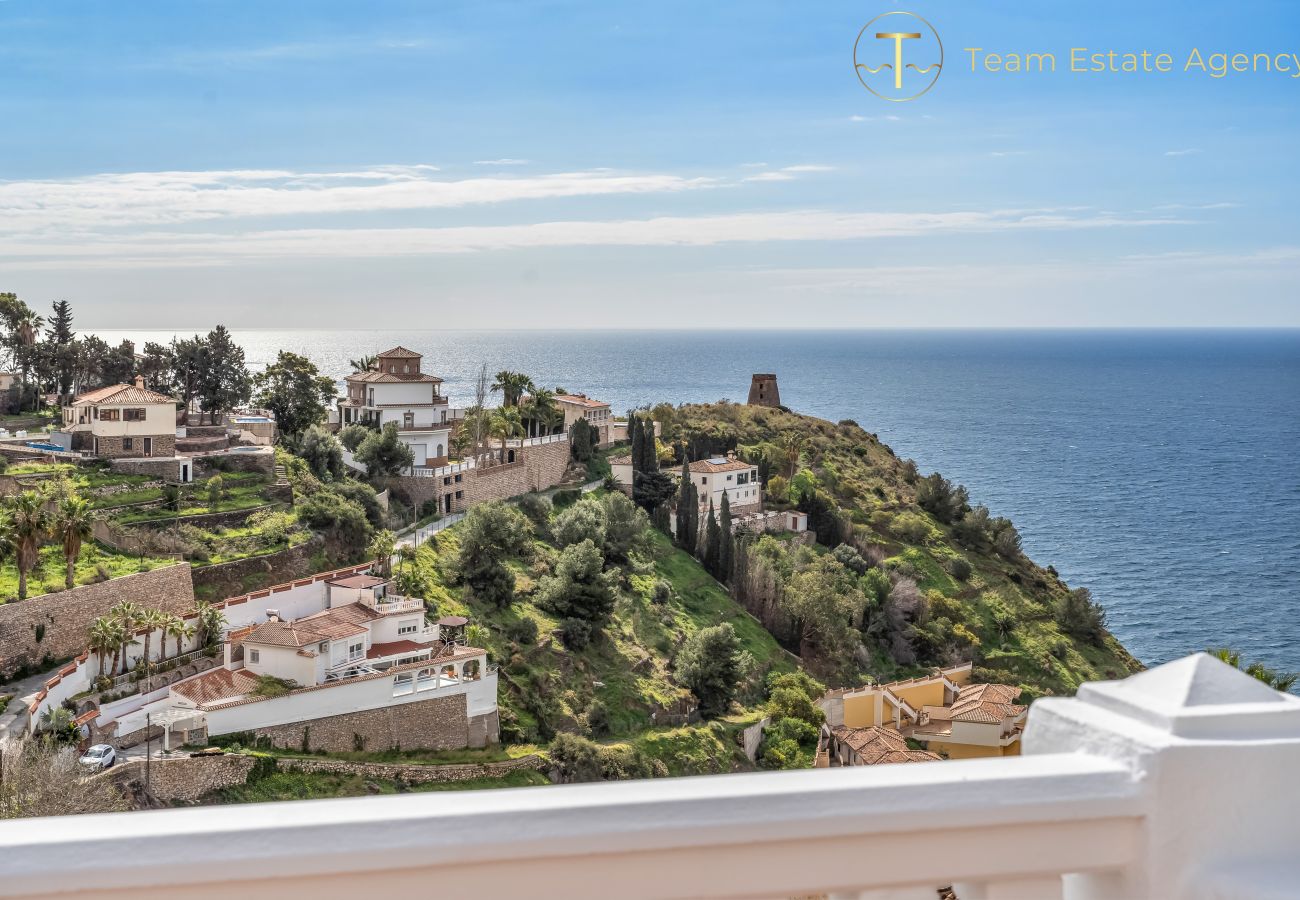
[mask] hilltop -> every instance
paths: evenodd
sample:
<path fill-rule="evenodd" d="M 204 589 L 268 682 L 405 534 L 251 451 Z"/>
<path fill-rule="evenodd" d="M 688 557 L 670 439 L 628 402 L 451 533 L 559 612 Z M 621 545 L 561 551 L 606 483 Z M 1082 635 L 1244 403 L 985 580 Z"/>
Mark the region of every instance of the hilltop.
<path fill-rule="evenodd" d="M 1083 681 L 1122 677 L 1142 667 L 1104 627 L 1104 615 L 1086 591 L 1066 586 L 1053 568 L 1040 566 L 1023 553 L 1014 524 L 971 502 L 966 490 L 936 474 L 921 476 L 912 460 L 901 459 L 874 434 L 847 420 L 836 423 L 779 409 L 724 403 L 655 408 L 652 413 L 662 424 L 664 444 L 691 458 L 730 451 L 759 466 L 767 481 L 766 499 L 770 508 L 798 507 L 807 511 L 823 545 L 810 555 L 838 557 L 848 566 L 820 563 L 768 536 L 749 546 L 748 576 L 732 587 L 738 598 L 779 635 L 786 646 L 803 654 L 805 664 L 835 684 L 906 676 L 927 667 L 972 659 L 978 680 L 1019 684 L 1031 695 L 1072 693 Z M 847 569 L 850 577 L 839 586 L 860 590 L 865 600 L 859 647 L 837 654 L 820 635 L 800 632 L 782 598 L 798 573 L 832 582 Z"/>

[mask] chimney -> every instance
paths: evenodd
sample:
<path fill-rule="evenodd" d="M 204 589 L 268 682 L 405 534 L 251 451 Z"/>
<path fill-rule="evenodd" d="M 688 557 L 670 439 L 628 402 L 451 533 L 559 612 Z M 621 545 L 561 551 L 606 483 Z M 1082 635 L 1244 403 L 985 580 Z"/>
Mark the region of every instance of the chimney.
<path fill-rule="evenodd" d="M 144 379 L 142 375 L 137 374 L 134 379 L 134 383 L 137 388 L 144 389 Z"/>
<path fill-rule="evenodd" d="M 267 609 L 266 612 L 268 622 L 279 622 L 280 620 L 278 610 L 272 609 Z"/>

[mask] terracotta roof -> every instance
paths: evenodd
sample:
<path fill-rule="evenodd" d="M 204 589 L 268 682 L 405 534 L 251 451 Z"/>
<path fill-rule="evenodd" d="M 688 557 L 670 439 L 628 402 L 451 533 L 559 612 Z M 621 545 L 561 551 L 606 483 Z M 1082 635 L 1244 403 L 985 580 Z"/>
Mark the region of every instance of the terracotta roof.
<path fill-rule="evenodd" d="M 999 684 L 975 684 L 963 687 L 949 710 L 949 716 L 953 721 L 980 722 L 989 724 L 998 723 L 1007 718 L 1013 718 L 1024 712 L 1027 707 L 1013 702 L 1022 691 L 1014 686 Z"/>
<path fill-rule="evenodd" d="M 174 684 L 170 690 L 200 705 L 240 697 L 247 694 L 257 686 L 257 676 L 243 669 L 231 670 L 223 668 L 216 668 L 190 679 Z"/>
<path fill-rule="evenodd" d="M 139 403 L 148 404 L 161 403 L 174 404 L 175 400 L 168 396 L 131 384 L 119 384 L 101 388 L 81 394 L 73 400 L 73 405 L 111 403 Z"/>
<path fill-rule="evenodd" d="M 435 648 L 433 644 L 422 644 L 412 641 L 403 639 L 395 641 L 372 644 L 366 655 L 368 659 L 373 659 L 397 655 L 410 652 L 431 651 Z"/>
<path fill-rule="evenodd" d="M 593 399 L 581 394 L 560 394 L 554 398 L 556 402 L 580 406 L 591 409 L 610 407 L 609 403 Z"/>
<path fill-rule="evenodd" d="M 709 474 L 730 471 L 746 470 L 755 468 L 755 464 L 748 463 L 740 460 L 735 460 L 718 457 L 702 460 L 690 463 L 688 469 L 692 472 Z"/>
<path fill-rule="evenodd" d="M 243 639 L 243 643 L 294 648 L 303 648 L 322 641 L 340 639 L 366 633 L 368 629 L 360 623 L 380 618 L 379 614 L 360 604 L 352 603 L 292 621 L 274 621 L 262 623 Z"/>
<path fill-rule="evenodd" d="M 356 373 L 347 376 L 345 381 L 349 382 L 372 383 L 442 383 L 442 379 L 432 375 L 420 372 L 404 374 L 393 373 L 372 370 Z"/>
<path fill-rule="evenodd" d="M 329 585 L 339 586 L 345 588 L 367 588 L 386 583 L 388 579 L 386 579 L 364 573 L 362 574 L 356 574 L 338 579 L 329 581 Z"/>
<path fill-rule="evenodd" d="M 400 358 L 404 359 L 421 358 L 422 354 L 416 352 L 403 347 L 400 345 L 391 349 L 382 352 L 376 355 L 376 358 Z"/>
<path fill-rule="evenodd" d="M 870 765 L 904 762 L 935 761 L 942 758 L 931 751 L 915 750 L 908 747 L 905 739 L 897 732 L 881 726 L 874 725 L 863 728 L 849 728 L 845 726 L 837 726 L 831 730 L 837 741 L 846 745 L 857 755 L 863 764 Z"/>

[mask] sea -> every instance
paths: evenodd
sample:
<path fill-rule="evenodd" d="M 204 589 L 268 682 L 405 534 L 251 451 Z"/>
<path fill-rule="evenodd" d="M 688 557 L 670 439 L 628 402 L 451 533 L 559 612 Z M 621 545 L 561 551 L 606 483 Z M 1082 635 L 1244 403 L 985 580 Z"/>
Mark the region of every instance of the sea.
<path fill-rule="evenodd" d="M 1054 566 L 1071 586 L 1087 586 L 1106 609 L 1108 626 L 1135 656 L 1150 666 L 1208 647 L 1227 646 L 1274 668 L 1300 672 L 1300 330 L 1166 330 L 592 331 L 232 330 L 253 368 L 262 368 L 282 349 L 309 356 L 323 372 L 342 379 L 351 359 L 401 344 L 425 355 L 424 368 L 442 377 L 451 400 L 468 404 L 479 368 L 525 371 L 538 383 L 608 400 L 616 413 L 646 404 L 746 400 L 751 373 L 777 373 L 782 402 L 793 410 L 834 420 L 851 418 L 927 472 L 936 471 L 967 486 L 973 500 L 1014 521 L 1033 560 Z M 174 332 L 96 332 L 107 340 L 168 341 Z"/>

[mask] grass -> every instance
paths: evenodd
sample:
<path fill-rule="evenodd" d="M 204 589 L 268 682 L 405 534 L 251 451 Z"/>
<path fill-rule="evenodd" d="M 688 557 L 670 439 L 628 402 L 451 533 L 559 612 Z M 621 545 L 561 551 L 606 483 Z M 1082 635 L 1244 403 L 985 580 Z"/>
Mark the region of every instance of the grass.
<path fill-rule="evenodd" d="M 393 780 L 373 779 L 351 774 L 278 772 L 244 785 L 235 786 L 208 795 L 203 802 L 207 804 L 230 804 L 380 795 L 466 790 L 479 790 L 547 785 L 551 783 L 543 773 L 530 770 L 516 770 L 497 777 L 474 778 L 461 781 L 407 785 Z"/>
<path fill-rule="evenodd" d="M 114 553 L 96 543 L 83 544 L 75 569 L 75 585 L 82 585 L 158 568 L 175 562 L 172 558 L 137 557 Z M 50 544 L 41 549 L 37 566 L 28 574 L 28 596 L 32 597 L 65 589 L 65 561 L 60 547 Z M 0 602 L 13 602 L 17 600 L 18 586 L 18 574 L 16 566 L 10 561 L 0 568 Z"/>

